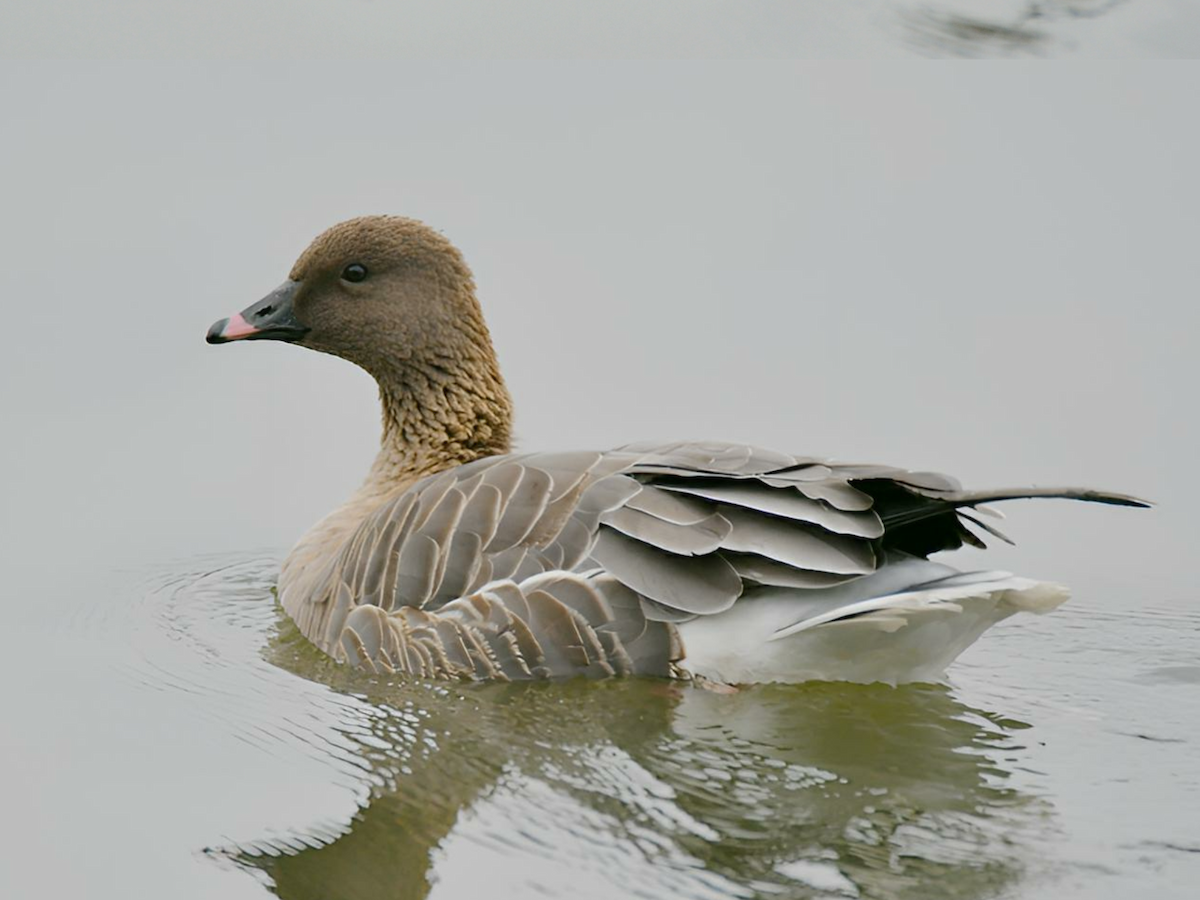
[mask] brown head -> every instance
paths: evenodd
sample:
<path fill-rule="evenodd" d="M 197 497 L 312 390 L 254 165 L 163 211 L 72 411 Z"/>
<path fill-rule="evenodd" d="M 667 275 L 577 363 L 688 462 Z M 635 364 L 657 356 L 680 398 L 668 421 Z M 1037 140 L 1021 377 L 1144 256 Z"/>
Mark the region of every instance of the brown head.
<path fill-rule="evenodd" d="M 508 449 L 511 406 L 475 293 L 472 275 L 458 250 L 440 234 L 417 220 L 391 216 L 368 216 L 339 223 L 316 238 L 295 263 L 285 283 L 241 313 L 215 323 L 208 332 L 208 343 L 266 339 L 286 341 L 350 360 L 372 374 L 379 384 L 385 412 L 385 441 L 403 442 L 427 456 L 433 452 L 450 464 Z"/>

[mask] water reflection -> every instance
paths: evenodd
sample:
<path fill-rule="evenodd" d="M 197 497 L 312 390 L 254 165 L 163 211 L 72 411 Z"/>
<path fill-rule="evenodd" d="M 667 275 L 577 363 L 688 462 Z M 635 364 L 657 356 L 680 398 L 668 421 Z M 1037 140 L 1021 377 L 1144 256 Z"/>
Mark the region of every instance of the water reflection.
<path fill-rule="evenodd" d="M 1022 874 L 1020 837 L 1044 828 L 1045 808 L 1009 786 L 1005 761 L 1025 725 L 963 705 L 946 688 L 825 685 L 759 687 L 728 694 L 648 681 L 470 686 L 391 684 L 333 666 L 309 648 L 288 623 L 281 623 L 267 653 L 274 664 L 363 701 L 338 729 L 354 747 L 374 790 L 345 833 L 331 840 L 315 837 L 307 847 L 294 840 L 235 850 L 239 863 L 265 873 L 284 898 L 421 898 L 462 877 L 457 848 L 468 847 L 468 856 L 523 857 L 587 873 L 575 893 L 582 896 L 706 897 L 754 896 L 991 897 Z M 476 885 L 486 890 L 488 873 L 475 872 Z"/>

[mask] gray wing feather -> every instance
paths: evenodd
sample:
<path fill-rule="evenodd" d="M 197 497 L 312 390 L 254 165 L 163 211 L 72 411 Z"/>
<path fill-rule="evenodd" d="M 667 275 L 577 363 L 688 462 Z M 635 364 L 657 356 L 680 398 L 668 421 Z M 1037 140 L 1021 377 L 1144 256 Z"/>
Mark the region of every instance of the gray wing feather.
<path fill-rule="evenodd" d="M 724 557 L 729 561 L 744 580 L 764 585 L 809 589 L 830 587 L 858 578 L 857 574 L 839 574 L 799 568 L 754 554 L 736 553 L 724 553 Z"/>
<path fill-rule="evenodd" d="M 590 581 L 569 572 L 531 578 L 524 583 L 501 582 L 450 603 L 435 613 L 406 606 L 391 615 L 374 606 L 362 605 L 350 612 L 336 642 L 341 658 L 377 672 L 404 672 L 425 677 L 512 680 L 580 675 L 597 678 L 615 674 L 672 675 L 683 650 L 673 626 L 644 618 L 636 596 L 615 579 L 600 577 Z"/>
<path fill-rule="evenodd" d="M 682 496 L 676 493 L 663 490 L 657 486 L 646 484 L 642 489 L 627 500 L 623 508 L 641 511 L 676 525 L 694 525 L 710 517 L 715 511 L 715 505 L 694 497 Z"/>
<path fill-rule="evenodd" d="M 661 484 L 659 487 L 785 518 L 811 523 L 833 532 L 867 538 L 877 538 L 883 534 L 883 523 L 875 513 L 868 510 L 860 512 L 846 512 L 809 498 L 796 489 L 772 487 L 756 481 L 740 481 L 731 483 L 707 484 Z"/>
<path fill-rule="evenodd" d="M 605 569 L 638 593 L 672 608 L 689 612 L 710 614 L 729 609 L 741 594 L 742 582 L 731 565 L 716 554 L 688 558 L 666 552 L 608 529 L 601 529 L 591 554 Z"/>
<path fill-rule="evenodd" d="M 843 577 L 828 573 L 863 567 L 871 552 L 838 535 L 814 536 L 815 526 L 829 527 L 860 538 L 872 533 L 873 514 L 844 510 L 797 492 L 821 483 L 827 468 L 813 461 L 739 445 L 707 443 L 632 447 L 609 453 L 534 454 L 483 461 L 429 478 L 379 510 L 347 543 L 340 577 L 350 595 L 336 593 L 344 621 L 356 605 L 377 604 L 382 610 L 401 613 L 425 642 L 396 652 L 413 665 L 460 671 L 492 667 L 511 676 L 522 671 L 513 654 L 521 649 L 512 625 L 500 646 L 457 637 L 445 621 L 463 596 L 482 596 L 507 579 L 520 585 L 597 563 L 613 617 L 637 622 L 641 633 L 699 615 L 727 610 L 741 595 L 744 583 L 814 584 Z M 633 651 L 627 634 L 616 649 L 615 637 L 584 640 L 568 659 L 560 649 L 530 663 L 528 646 L 519 656 L 533 674 L 615 665 L 597 662 L 602 652 L 646 666 L 647 637 Z M 535 610 L 508 594 L 517 611 L 501 606 L 544 640 L 573 638 L 579 608 L 569 615 L 542 596 Z M 341 647 L 346 654 L 383 653 L 382 645 L 367 633 Z M 789 554 L 784 546 L 794 531 L 804 547 Z M 777 472 L 787 488 L 776 490 L 762 481 Z M 654 652 L 669 653 L 673 642 L 659 635 Z M 590 594 L 564 589 L 579 607 Z M 681 489 L 679 472 L 695 490 Z M 800 559 L 808 568 L 789 574 Z M 424 608 L 427 619 L 405 610 Z"/>
<path fill-rule="evenodd" d="M 831 477 L 832 471 L 829 466 L 815 461 L 811 461 L 804 465 L 791 469 L 770 472 L 764 476 L 764 480 L 769 480 L 793 484 L 800 484 L 810 482 L 820 482 Z"/>
<path fill-rule="evenodd" d="M 649 514 L 627 506 L 603 515 L 600 520 L 603 524 L 637 540 L 671 553 L 691 556 L 707 554 L 716 550 L 731 531 L 730 523 L 721 515 L 714 513 L 701 521 L 685 526 L 672 523 Z"/>
<path fill-rule="evenodd" d="M 396 527 L 389 542 L 381 546 L 385 561 L 378 588 L 381 596 L 381 606 L 387 610 L 394 607 L 396 596 L 395 585 L 405 538 L 412 520 L 412 515 L 416 507 L 416 498 L 409 493 L 399 498 L 389 517 L 389 522 Z"/>
<path fill-rule="evenodd" d="M 460 529 L 477 535 L 484 547 L 491 542 L 499 523 L 504 496 L 496 485 L 484 483 L 480 485 L 471 495 L 469 505 L 464 509 L 460 522 Z"/>
<path fill-rule="evenodd" d="M 624 506 L 628 500 L 642 491 L 642 485 L 636 480 L 624 474 L 614 474 L 592 483 L 582 494 L 577 507 L 578 512 L 584 514 L 601 514 Z"/>
<path fill-rule="evenodd" d="M 414 530 L 421 528 L 434 512 L 445 495 L 454 485 L 453 473 L 445 473 L 435 477 L 415 492 L 417 497 L 418 505 L 414 518 L 413 525 Z"/>
<path fill-rule="evenodd" d="M 648 621 L 673 623 L 674 624 L 685 622 L 697 618 L 698 614 L 681 610 L 668 605 L 657 602 L 643 596 L 638 599 L 643 614 Z"/>
<path fill-rule="evenodd" d="M 535 464 L 539 470 L 549 475 L 552 481 L 551 503 L 566 494 L 589 474 L 590 470 L 602 459 L 603 454 L 596 452 L 563 452 L 565 453 L 542 454 L 531 457 L 531 464 Z"/>
<path fill-rule="evenodd" d="M 865 511 L 872 508 L 874 501 L 870 495 L 837 478 L 807 483 L 796 483 L 795 487 L 803 494 L 811 499 L 825 502 L 837 509 L 849 512 Z M 773 479 L 767 479 L 767 483 L 778 486 Z"/>
<path fill-rule="evenodd" d="M 870 465 L 839 464 L 836 468 L 838 475 L 845 479 L 854 480 L 885 479 L 909 486 L 937 492 L 953 492 L 961 489 L 961 484 L 955 479 L 949 476 L 932 472 L 914 472 L 887 466 Z"/>
<path fill-rule="evenodd" d="M 421 607 L 427 603 L 433 591 L 435 577 L 441 552 L 435 540 L 425 534 L 414 534 L 405 541 L 399 557 L 395 593 L 400 605 Z"/>
<path fill-rule="evenodd" d="M 469 531 L 459 531 L 454 534 L 448 551 L 441 554 L 444 560 L 443 573 L 433 598 L 434 605 L 438 606 L 464 595 L 472 584 L 483 560 L 483 540 L 479 534 Z"/>
<path fill-rule="evenodd" d="M 524 465 L 519 483 L 507 497 L 495 535 L 487 546 L 488 552 L 503 550 L 518 544 L 533 528 L 549 503 L 553 480 L 549 473 Z"/>
<path fill-rule="evenodd" d="M 732 526 L 732 531 L 722 544 L 726 549 L 755 554 L 798 568 L 841 574 L 863 575 L 874 571 L 876 563 L 875 554 L 870 544 L 866 541 L 809 528 L 801 524 L 754 514 L 743 510 L 729 508 L 725 513 Z"/>
<path fill-rule="evenodd" d="M 485 585 L 497 579 L 494 574 L 494 570 L 492 558 L 481 552 L 479 562 L 479 566 L 465 593 L 471 593 L 477 591 Z"/>
<path fill-rule="evenodd" d="M 431 539 L 438 549 L 435 569 L 431 582 L 431 590 L 437 590 L 443 579 L 450 556 L 449 551 L 462 514 L 467 502 L 466 496 L 455 487 L 450 487 L 446 492 L 425 521 L 417 530 L 417 534 Z"/>
<path fill-rule="evenodd" d="M 523 561 L 529 549 L 521 546 L 514 546 L 495 554 L 487 555 L 492 565 L 492 580 L 500 580 L 512 578 Z"/>
<path fill-rule="evenodd" d="M 425 676 L 505 679 L 639 672 L 667 676 L 682 653 L 674 623 L 727 610 L 750 588 L 765 585 L 803 590 L 831 587 L 874 571 L 885 549 L 921 553 L 978 540 L 957 517 L 993 534 L 993 527 L 955 510 L 1009 497 L 1053 494 L 1118 503 L 1137 503 L 1124 496 L 1064 489 L 1024 492 L 964 492 L 953 478 L 880 466 L 837 465 L 734 443 L 637 443 L 606 453 L 551 453 L 489 458 L 425 479 L 371 514 L 323 568 L 294 616 L 304 633 L 330 652 L 382 671 L 404 671 Z"/>
<path fill-rule="evenodd" d="M 514 580 L 521 581 L 543 573 L 548 569 L 547 565 L 543 561 L 539 554 L 531 551 L 527 551 L 521 561 L 513 575 Z"/>
<path fill-rule="evenodd" d="M 590 554 L 594 538 L 593 532 L 589 529 L 577 518 L 573 517 L 566 522 L 558 536 L 557 543 L 563 553 L 562 568 L 571 571 L 577 569 Z"/>

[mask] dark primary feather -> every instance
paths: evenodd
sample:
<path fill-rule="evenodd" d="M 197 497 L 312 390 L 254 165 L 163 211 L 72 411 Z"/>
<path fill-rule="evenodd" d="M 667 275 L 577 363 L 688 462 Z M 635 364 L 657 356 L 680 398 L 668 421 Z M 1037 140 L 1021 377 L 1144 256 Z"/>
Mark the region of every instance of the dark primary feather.
<path fill-rule="evenodd" d="M 968 492 L 947 476 L 880 466 L 840 465 L 729 443 L 632 444 L 609 452 L 526 454 L 488 458 L 423 480 L 379 508 L 358 528 L 297 621 L 318 646 L 377 669 L 469 678 L 523 678 L 632 672 L 670 674 L 681 652 L 673 623 L 722 612 L 762 585 L 806 589 L 829 587 L 873 572 L 891 549 L 920 556 L 983 541 L 971 528 L 1004 537 L 965 510 L 986 502 L 1027 497 L 1057 497 L 1144 507 L 1132 497 L 1080 489 L 1028 489 Z"/>
<path fill-rule="evenodd" d="M 968 522 L 1010 544 L 1010 539 L 993 527 L 962 511 L 964 507 L 973 508 L 981 504 L 1015 499 L 1038 498 L 1068 499 L 1144 508 L 1149 506 L 1148 502 L 1126 495 L 1080 488 L 1031 488 L 964 491 L 948 479 L 945 486 L 932 486 L 927 477 L 922 484 L 916 484 L 909 473 L 888 478 L 875 477 L 855 482 L 855 487 L 871 496 L 885 528 L 885 545 L 922 557 L 943 550 L 956 549 L 966 543 L 984 547 L 982 540 L 966 527 Z M 880 467 L 871 467 L 873 476 Z"/>

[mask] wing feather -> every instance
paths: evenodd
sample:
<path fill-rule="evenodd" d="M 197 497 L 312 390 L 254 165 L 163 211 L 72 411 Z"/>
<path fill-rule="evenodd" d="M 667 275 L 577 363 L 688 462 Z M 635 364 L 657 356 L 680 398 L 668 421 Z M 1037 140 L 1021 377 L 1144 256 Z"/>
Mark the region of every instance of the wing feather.
<path fill-rule="evenodd" d="M 591 554 L 602 566 L 635 591 L 674 609 L 695 613 L 710 614 L 729 609 L 741 594 L 742 582 L 731 565 L 716 554 L 694 557 L 683 557 L 669 553 L 625 536 L 609 528 L 601 528 Z"/>
<path fill-rule="evenodd" d="M 533 467 L 523 466 L 519 483 L 505 499 L 503 511 L 494 536 L 487 546 L 489 552 L 503 550 L 516 545 L 533 529 L 549 503 L 554 481 L 549 474 Z"/>
<path fill-rule="evenodd" d="M 673 492 L 660 489 L 657 485 L 645 484 L 640 491 L 627 500 L 623 508 L 641 511 L 676 525 L 694 525 L 706 519 L 715 512 L 715 505 L 696 497 L 684 496 Z"/>
<path fill-rule="evenodd" d="M 398 562 L 395 592 L 400 605 L 422 607 L 427 603 L 432 593 L 441 550 L 435 540 L 425 534 L 413 534 L 404 542 Z"/>
<path fill-rule="evenodd" d="M 830 587 L 861 577 L 856 574 L 839 574 L 799 568 L 754 554 L 734 553 L 727 553 L 722 554 L 744 580 L 770 586 L 815 589 Z"/>
<path fill-rule="evenodd" d="M 690 556 L 707 554 L 716 550 L 729 535 L 731 527 L 727 519 L 715 513 L 700 521 L 686 526 L 676 524 L 627 506 L 604 514 L 601 518 L 602 523 L 632 538 L 671 553 Z"/>
<path fill-rule="evenodd" d="M 814 524 L 832 532 L 866 538 L 878 538 L 884 533 L 883 524 L 877 515 L 869 510 L 858 512 L 843 511 L 817 500 L 811 499 L 796 489 L 772 487 L 756 481 L 740 481 L 728 483 L 702 484 L 686 483 L 674 484 L 660 483 L 658 487 L 773 515 Z"/>
<path fill-rule="evenodd" d="M 753 514 L 744 510 L 730 508 L 724 513 L 732 526 L 731 534 L 721 544 L 726 549 L 759 555 L 793 567 L 837 574 L 863 575 L 875 571 L 876 559 L 870 542 L 811 528 L 799 523 L 774 517 Z"/>
<path fill-rule="evenodd" d="M 873 498 L 868 494 L 854 487 L 849 483 L 838 478 L 830 478 L 825 480 L 795 484 L 796 488 L 811 499 L 825 502 L 837 509 L 849 512 L 858 512 L 871 509 L 874 504 Z M 769 479 L 768 483 L 775 483 Z"/>
<path fill-rule="evenodd" d="M 722 442 L 645 442 L 606 452 L 548 453 L 493 457 L 428 477 L 381 505 L 351 532 L 334 558 L 309 565 L 311 586 L 298 604 L 281 583 L 281 598 L 304 632 L 323 648 L 381 672 L 404 671 L 436 676 L 511 679 L 634 671 L 669 676 L 682 651 L 674 624 L 728 610 L 748 587 L 771 586 L 801 591 L 834 587 L 870 573 L 892 552 L 919 555 L 982 541 L 969 526 L 1003 538 L 995 528 L 962 509 L 1019 496 L 1061 496 L 1138 506 L 1136 499 L 1075 488 L 966 493 L 950 476 L 871 465 L 844 465 Z"/>

